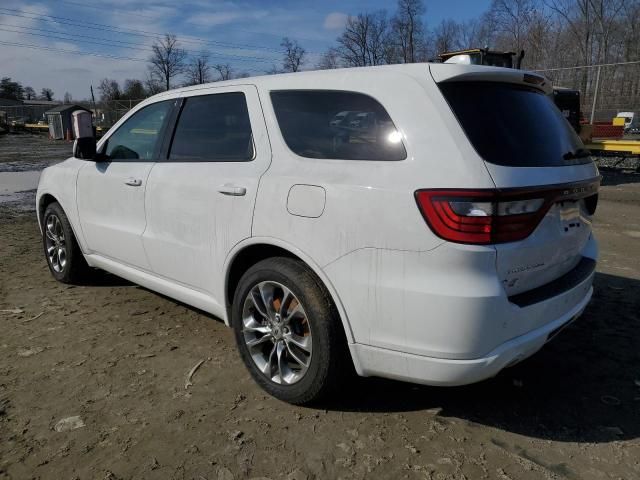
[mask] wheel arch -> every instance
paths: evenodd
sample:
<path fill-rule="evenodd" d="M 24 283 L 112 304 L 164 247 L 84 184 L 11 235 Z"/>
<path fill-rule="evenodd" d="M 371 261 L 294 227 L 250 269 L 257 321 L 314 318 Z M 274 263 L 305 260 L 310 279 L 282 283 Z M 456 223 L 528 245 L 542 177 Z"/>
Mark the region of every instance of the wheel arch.
<path fill-rule="evenodd" d="M 46 209 L 48 205 L 56 202 L 60 204 L 63 209 L 62 205 L 56 197 L 50 193 L 44 193 L 39 197 L 37 207 L 37 215 L 39 227 L 42 234 L 42 226 L 43 216 Z"/>
<path fill-rule="evenodd" d="M 347 314 L 336 290 L 323 270 L 315 263 L 311 257 L 299 249 L 278 239 L 253 237 L 237 245 L 229 254 L 225 263 L 224 292 L 227 315 L 225 321 L 229 326 L 231 315 L 230 309 L 233 301 L 233 295 L 241 277 L 250 267 L 259 261 L 272 257 L 283 256 L 299 260 L 315 274 L 327 290 L 339 314 L 348 344 L 354 343 L 354 337 L 348 321 Z"/>
<path fill-rule="evenodd" d="M 84 239 L 78 235 L 80 229 L 79 225 L 74 224 L 73 218 L 65 206 L 64 202 L 61 201 L 59 197 L 49 192 L 46 192 L 38 195 L 37 201 L 37 214 L 38 224 L 41 234 L 43 234 L 43 230 L 42 225 L 44 213 L 48 206 L 53 203 L 58 203 L 65 214 L 66 215 L 74 237 L 83 255 L 86 252 L 84 244 Z"/>

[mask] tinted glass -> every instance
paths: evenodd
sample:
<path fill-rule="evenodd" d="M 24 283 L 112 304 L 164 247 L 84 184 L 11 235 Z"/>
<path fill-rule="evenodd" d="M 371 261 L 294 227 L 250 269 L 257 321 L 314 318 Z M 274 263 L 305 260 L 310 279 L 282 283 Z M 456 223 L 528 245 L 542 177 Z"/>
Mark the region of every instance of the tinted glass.
<path fill-rule="evenodd" d="M 518 167 L 564 166 L 579 163 L 587 163 L 591 161 L 589 157 L 584 157 L 584 146 L 578 136 L 550 98 L 537 90 L 503 83 L 483 82 L 447 82 L 440 84 L 440 88 L 476 151 L 488 162 L 500 165 Z"/>
<path fill-rule="evenodd" d="M 298 155 L 313 158 L 360 160 L 402 160 L 406 158 L 406 153 L 399 134 L 385 109 L 374 99 L 366 95 L 352 92 L 332 91 L 275 91 L 270 94 L 281 132 L 289 148 Z"/>
<path fill-rule="evenodd" d="M 172 107 L 173 100 L 169 100 L 150 105 L 135 113 L 120 126 L 114 134 L 108 138 L 105 152 L 109 159 L 116 160 L 120 159 L 135 160 L 151 160 L 157 155 L 156 151 L 160 144 L 160 136 L 166 119 Z"/>
<path fill-rule="evenodd" d="M 253 157 L 253 146 L 251 129 L 246 101 L 243 93 L 225 93 L 202 96 L 190 97 L 186 99 L 178 121 L 171 148 L 169 159 L 183 161 L 250 161 Z"/>

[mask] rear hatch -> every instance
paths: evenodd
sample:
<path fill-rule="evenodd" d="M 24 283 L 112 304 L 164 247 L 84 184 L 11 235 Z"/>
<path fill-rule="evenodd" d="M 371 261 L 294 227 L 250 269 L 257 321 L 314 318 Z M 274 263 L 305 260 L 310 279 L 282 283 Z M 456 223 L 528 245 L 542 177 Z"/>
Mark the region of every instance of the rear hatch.
<path fill-rule="evenodd" d="M 466 136 L 478 154 L 484 161 L 496 187 L 490 206 L 502 231 L 487 243 L 495 244 L 497 252 L 497 270 L 508 296 L 513 296 L 536 289 L 584 268 L 585 249 L 591 233 L 591 217 L 595 210 L 599 180 L 598 171 L 583 144 L 548 94 L 549 87 L 542 77 L 522 71 L 476 67 L 471 70 L 458 67 L 458 71 L 432 71 L 433 76 Z M 488 202 L 474 203 L 470 215 L 475 215 Z M 454 210 L 466 207 L 466 203 L 450 203 Z"/>

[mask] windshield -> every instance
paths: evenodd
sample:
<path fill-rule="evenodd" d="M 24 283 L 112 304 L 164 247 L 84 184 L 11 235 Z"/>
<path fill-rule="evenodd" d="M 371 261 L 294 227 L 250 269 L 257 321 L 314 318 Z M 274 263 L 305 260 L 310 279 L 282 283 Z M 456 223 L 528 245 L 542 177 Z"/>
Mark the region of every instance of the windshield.
<path fill-rule="evenodd" d="M 548 96 L 535 89 L 512 84 L 493 82 L 445 82 L 438 85 L 473 146 L 485 161 L 499 165 L 517 167 L 532 167 L 563 166 L 591 162 L 590 158 L 584 154 L 584 146 L 574 130 Z"/>

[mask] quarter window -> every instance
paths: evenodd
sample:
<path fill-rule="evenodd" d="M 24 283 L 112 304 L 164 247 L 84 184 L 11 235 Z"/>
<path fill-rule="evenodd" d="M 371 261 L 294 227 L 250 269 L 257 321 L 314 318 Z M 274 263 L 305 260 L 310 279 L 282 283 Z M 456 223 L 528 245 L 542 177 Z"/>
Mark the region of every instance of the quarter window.
<path fill-rule="evenodd" d="M 129 118 L 108 138 L 105 152 L 109 160 L 150 160 L 157 157 L 157 151 L 161 143 L 159 140 L 167 117 L 172 108 L 173 100 L 151 104 L 138 111 Z"/>
<path fill-rule="evenodd" d="M 370 96 L 354 92 L 336 91 L 289 90 L 271 92 L 271 98 L 282 135 L 289 148 L 300 156 L 313 158 L 357 160 L 402 160 L 406 158 L 406 152 L 402 142 L 402 135 L 397 130 L 388 114 L 382 105 Z"/>
<path fill-rule="evenodd" d="M 185 101 L 177 124 L 169 156 L 170 161 L 251 161 L 254 153 L 251 129 L 245 94 L 238 92 L 189 97 Z"/>

